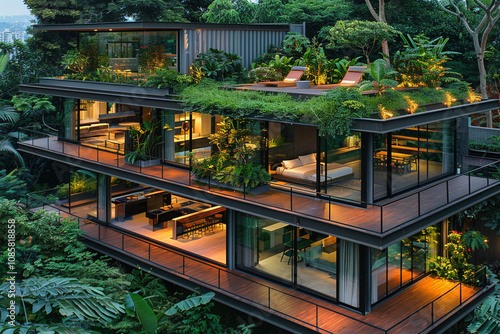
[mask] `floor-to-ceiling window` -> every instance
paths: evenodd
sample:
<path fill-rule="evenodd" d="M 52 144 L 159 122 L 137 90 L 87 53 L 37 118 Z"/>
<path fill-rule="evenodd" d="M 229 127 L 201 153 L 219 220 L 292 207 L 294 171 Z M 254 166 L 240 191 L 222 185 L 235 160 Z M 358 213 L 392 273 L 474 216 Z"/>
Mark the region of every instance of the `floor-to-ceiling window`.
<path fill-rule="evenodd" d="M 374 145 L 374 185 L 375 199 L 379 199 L 397 194 L 409 189 L 432 181 L 440 177 L 454 173 L 455 120 L 446 121 L 437 122 L 416 127 L 412 127 L 386 134 L 375 136 Z"/>
<path fill-rule="evenodd" d="M 220 126 L 221 116 L 212 116 L 207 114 L 195 113 L 175 113 L 174 111 L 164 110 L 163 113 L 164 125 L 165 151 L 165 159 L 179 163 L 189 165 L 191 157 L 193 163 L 200 162 L 212 154 L 212 147 L 209 136 L 217 132 Z"/>
<path fill-rule="evenodd" d="M 361 133 L 353 133 L 349 136 L 341 136 L 322 138 L 322 150 L 321 167 L 321 182 L 320 187 L 321 191 L 337 198 L 356 201 L 361 201 Z"/>
<path fill-rule="evenodd" d="M 59 123 L 59 137 L 67 139 L 76 141 L 78 138 L 78 129 L 77 124 L 78 112 L 78 108 L 77 106 L 78 100 L 69 98 L 56 97 L 58 108 L 60 112 Z"/>
<path fill-rule="evenodd" d="M 286 283 L 293 283 L 294 260 L 293 241 L 295 228 L 287 224 L 272 220 L 242 213 L 237 213 L 236 224 L 236 264 L 241 267 L 264 273 Z"/>
<path fill-rule="evenodd" d="M 383 198 L 388 196 L 388 164 L 387 162 L 389 158 L 390 150 L 388 150 L 387 141 L 387 134 L 380 134 L 378 135 L 374 135 L 373 148 L 374 155 L 373 159 L 374 187 L 374 198 L 377 199 Z"/>
<path fill-rule="evenodd" d="M 117 73 L 134 76 L 139 72 L 145 73 L 150 72 L 159 67 L 177 70 L 178 66 L 177 56 L 178 34 L 176 31 L 140 31 L 118 32 L 113 31 L 111 32 L 81 32 L 79 35 L 79 46 L 81 51 L 91 59 L 100 59 L 100 63 L 95 66 L 106 65 L 101 62 L 106 62 L 110 69 Z"/>
<path fill-rule="evenodd" d="M 302 191 L 321 192 L 338 198 L 357 201 L 361 201 L 361 138 L 360 133 L 353 133 L 349 136 L 327 137 L 318 140 L 317 127 L 273 122 L 268 122 L 268 165 L 270 173 L 276 185 L 282 185 L 296 188 Z"/>
<path fill-rule="evenodd" d="M 299 228 L 277 221 L 242 213 L 236 213 L 236 264 L 238 268 L 271 277 L 288 285 L 303 289 L 332 298 L 338 298 L 338 274 L 339 270 L 343 273 L 345 291 L 359 291 L 358 282 L 359 266 L 357 245 L 350 251 L 350 245 L 345 244 L 346 249 L 344 255 L 346 267 L 338 269 L 338 250 L 342 242 L 335 237 L 303 228 Z M 342 302 L 358 308 L 358 296 L 348 296 L 344 293 Z"/>
<path fill-rule="evenodd" d="M 426 273 L 428 269 L 428 265 L 431 259 L 439 255 L 440 235 L 440 223 L 426 229 L 408 238 L 402 240 L 382 250 L 371 248 L 371 302 L 375 303 L 406 285 L 416 280 Z"/>

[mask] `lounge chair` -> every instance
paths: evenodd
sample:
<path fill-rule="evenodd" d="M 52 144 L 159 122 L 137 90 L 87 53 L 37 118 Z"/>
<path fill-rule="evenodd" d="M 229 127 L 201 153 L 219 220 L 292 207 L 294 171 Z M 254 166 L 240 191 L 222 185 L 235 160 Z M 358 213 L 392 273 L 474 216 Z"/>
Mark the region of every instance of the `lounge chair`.
<path fill-rule="evenodd" d="M 367 67 L 361 66 L 350 66 L 344 77 L 340 83 L 336 84 L 320 85 L 318 85 L 314 88 L 319 89 L 332 89 L 340 87 L 345 87 L 354 86 L 360 83 L 362 79 L 363 73 L 366 71 Z"/>
<path fill-rule="evenodd" d="M 259 83 L 259 84 L 267 86 L 276 87 L 283 87 L 296 86 L 296 81 L 298 81 L 307 69 L 306 67 L 298 66 L 293 66 L 286 78 L 282 81 L 260 82 Z"/>

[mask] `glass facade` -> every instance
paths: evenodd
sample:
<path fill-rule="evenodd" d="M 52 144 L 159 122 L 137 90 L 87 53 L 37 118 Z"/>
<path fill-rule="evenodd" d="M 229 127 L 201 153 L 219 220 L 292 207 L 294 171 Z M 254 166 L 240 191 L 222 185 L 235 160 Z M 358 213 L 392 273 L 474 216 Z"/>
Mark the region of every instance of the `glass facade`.
<path fill-rule="evenodd" d="M 171 160 L 183 164 L 189 165 L 190 152 L 192 152 L 192 158 L 196 161 L 200 161 L 210 156 L 212 152 L 212 145 L 210 144 L 209 135 L 218 130 L 221 117 L 198 113 L 174 113 L 170 111 L 164 111 L 164 115 L 168 118 L 165 138 L 167 138 L 165 148 L 169 153 L 165 155 L 167 160 Z"/>
<path fill-rule="evenodd" d="M 355 132 L 348 136 L 342 136 L 323 138 L 322 143 L 321 175 L 322 175 L 320 187 L 321 191 L 337 198 L 356 201 L 361 201 L 361 134 Z"/>
<path fill-rule="evenodd" d="M 437 257 L 440 253 L 441 244 L 440 239 L 440 224 L 429 227 L 419 233 L 394 244 L 383 250 L 371 249 L 371 274 L 372 290 L 371 302 L 375 303 L 406 285 L 421 277 L 427 272 L 430 260 Z"/>
<path fill-rule="evenodd" d="M 68 139 L 76 141 L 78 138 L 78 125 L 77 127 L 78 119 L 78 105 L 77 107 L 78 100 L 69 98 L 59 98 L 55 97 L 56 102 L 57 100 L 58 110 L 60 110 L 59 125 L 59 137 Z"/>
<path fill-rule="evenodd" d="M 337 255 L 338 241 L 336 237 L 311 231 L 268 219 L 242 213 L 236 213 L 236 263 L 237 267 L 270 276 L 288 285 L 304 288 L 332 298 L 337 298 Z M 351 257 L 357 254 L 346 254 L 347 261 L 353 263 Z M 346 300 L 347 305 L 353 300 Z M 350 277 L 347 271 L 345 278 Z M 359 305 L 349 304 L 356 307 Z"/>
<path fill-rule="evenodd" d="M 411 188 L 425 184 L 443 176 L 454 174 L 455 158 L 454 154 L 455 146 L 455 121 L 450 120 L 413 127 L 393 132 L 388 134 L 376 135 L 374 139 L 374 192 L 376 200 L 397 194 Z"/>
<path fill-rule="evenodd" d="M 131 74 L 143 72 L 149 72 L 156 68 L 167 68 L 177 70 L 177 55 L 178 35 L 177 31 L 135 31 L 133 32 L 81 32 L 79 35 L 79 48 L 84 52 L 91 55 L 97 53 L 101 59 L 104 59 L 112 70 L 116 72 L 127 72 Z"/>

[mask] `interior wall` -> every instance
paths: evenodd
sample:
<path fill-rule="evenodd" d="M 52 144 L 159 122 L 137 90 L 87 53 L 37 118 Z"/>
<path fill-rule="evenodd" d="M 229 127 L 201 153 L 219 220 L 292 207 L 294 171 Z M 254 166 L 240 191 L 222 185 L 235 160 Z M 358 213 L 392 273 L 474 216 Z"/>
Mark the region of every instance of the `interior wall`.
<path fill-rule="evenodd" d="M 295 156 L 304 155 L 316 152 L 316 146 L 317 128 L 312 126 L 296 125 L 294 127 L 295 151 Z"/>

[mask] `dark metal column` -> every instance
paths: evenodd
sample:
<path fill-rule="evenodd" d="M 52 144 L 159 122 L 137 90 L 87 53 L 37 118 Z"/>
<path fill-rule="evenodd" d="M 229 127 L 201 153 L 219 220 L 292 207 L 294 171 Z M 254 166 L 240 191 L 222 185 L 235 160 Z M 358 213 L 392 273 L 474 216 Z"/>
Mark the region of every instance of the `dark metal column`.
<path fill-rule="evenodd" d="M 111 177 L 107 175 L 102 174 L 98 174 L 97 179 L 97 189 L 98 193 L 97 200 L 97 212 L 98 220 L 107 223 L 105 224 L 110 224 L 111 220 Z"/>
<path fill-rule="evenodd" d="M 374 163 L 373 157 L 374 155 L 373 149 L 374 149 L 373 137 L 373 133 L 361 133 L 361 201 L 364 203 L 374 203 L 374 173 L 373 169 Z"/>
<path fill-rule="evenodd" d="M 370 248 L 363 245 L 359 245 L 359 257 L 360 270 L 359 285 L 360 311 L 364 314 L 368 314 L 371 310 L 371 265 Z"/>
<path fill-rule="evenodd" d="M 316 144 L 316 192 L 321 192 L 321 177 L 322 179 L 321 172 L 321 141 L 322 139 L 319 134 L 319 132 L 317 129 L 316 134 L 316 139 L 317 137 Z M 325 174 L 326 176 L 326 166 L 327 154 L 327 150 L 325 150 Z M 325 192 L 327 192 L 327 187 L 326 189 L 327 182 L 325 177 Z"/>
<path fill-rule="evenodd" d="M 236 238 L 236 212 L 232 210 L 226 210 L 225 214 L 226 224 L 226 264 L 230 270 L 234 270 L 236 266 L 236 261 L 235 257 L 236 251 L 235 252 Z"/>

